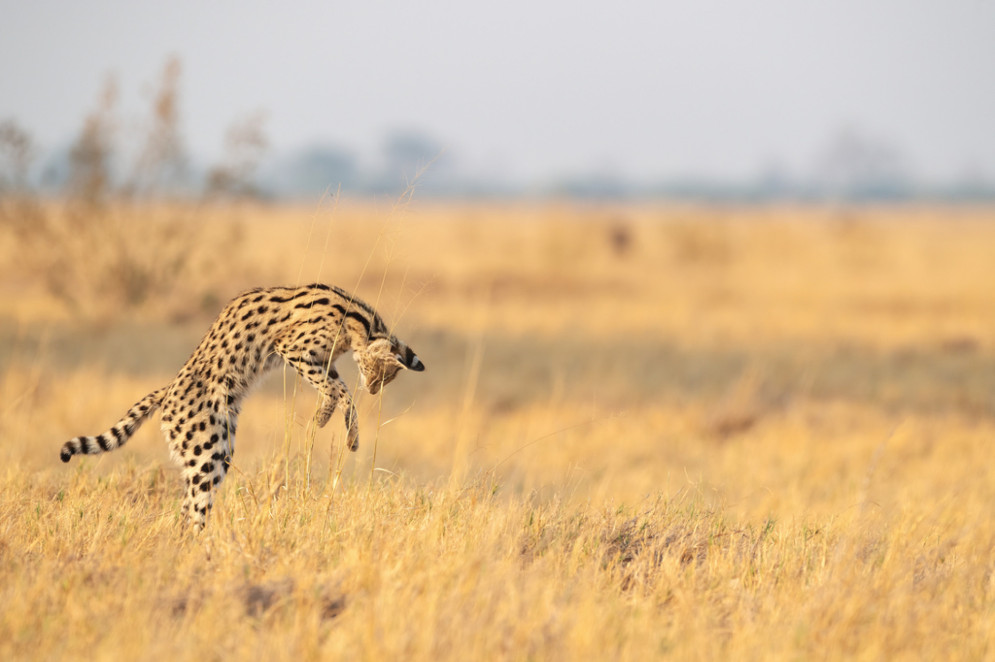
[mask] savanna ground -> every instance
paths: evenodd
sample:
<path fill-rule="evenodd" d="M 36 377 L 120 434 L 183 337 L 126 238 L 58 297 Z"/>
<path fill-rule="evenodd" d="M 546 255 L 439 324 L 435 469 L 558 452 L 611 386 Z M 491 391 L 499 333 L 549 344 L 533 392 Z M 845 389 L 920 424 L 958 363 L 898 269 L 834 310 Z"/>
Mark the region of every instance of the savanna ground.
<path fill-rule="evenodd" d="M 995 212 L 974 209 L 760 209 L 540 204 L 337 203 L 327 200 L 311 208 L 114 206 L 82 213 L 54 204 L 28 209 L 35 221 L 0 228 L 0 659 L 653 659 L 982 659 L 995 657 L 995 461 Z M 245 403 L 235 460 L 204 535 L 190 535 L 179 520 L 180 481 L 153 418 L 120 452 L 59 463 L 58 448 L 71 435 L 103 432 L 139 397 L 171 379 L 225 300 L 249 286 L 314 282 L 338 283 L 375 305 L 428 365 L 425 374 L 403 374 L 379 397 L 361 396 L 360 452 L 345 453 L 340 416 L 316 434 L 311 423 L 316 397 L 288 371 L 274 373 Z M 338 364 L 353 387 L 357 376 L 347 356 Z"/>

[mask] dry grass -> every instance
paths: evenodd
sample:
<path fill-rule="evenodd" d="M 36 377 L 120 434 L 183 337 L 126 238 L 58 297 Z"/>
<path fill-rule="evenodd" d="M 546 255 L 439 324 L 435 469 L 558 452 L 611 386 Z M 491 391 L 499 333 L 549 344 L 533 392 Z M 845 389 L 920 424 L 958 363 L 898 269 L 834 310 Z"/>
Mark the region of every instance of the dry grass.
<path fill-rule="evenodd" d="M 186 210 L 206 246 L 190 246 L 181 278 L 162 294 L 121 311 L 103 305 L 98 287 L 81 288 L 75 312 L 24 269 L 26 243 L 0 232 L 0 659 L 324 658 L 411 659 L 806 659 L 983 659 L 995 656 L 994 466 L 990 460 L 995 418 L 995 216 L 987 210 L 911 209 L 838 212 L 808 209 L 726 210 L 640 207 L 377 205 L 344 202 L 311 209 L 262 208 Z M 374 303 L 428 364 L 425 374 L 401 376 L 381 398 L 361 397 L 361 449 L 345 455 L 339 420 L 315 435 L 310 423 L 315 398 L 288 373 L 273 377 L 246 402 L 233 472 L 224 485 L 205 536 L 189 537 L 178 520 L 179 480 L 153 422 L 119 452 L 62 466 L 58 446 L 72 434 L 102 431 L 139 397 L 172 377 L 224 299 L 251 285 L 316 281 L 339 283 Z M 107 276 L 108 265 L 95 258 L 87 284 Z"/>

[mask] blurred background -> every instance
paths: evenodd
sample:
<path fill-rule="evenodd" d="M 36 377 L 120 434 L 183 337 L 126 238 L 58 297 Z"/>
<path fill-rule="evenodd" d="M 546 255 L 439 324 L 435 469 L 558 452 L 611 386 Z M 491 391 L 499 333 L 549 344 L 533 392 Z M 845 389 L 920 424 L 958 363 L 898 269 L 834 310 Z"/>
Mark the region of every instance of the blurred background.
<path fill-rule="evenodd" d="M 995 4 L 978 0 L 932 3 L 891 0 L 796 3 L 785 0 L 681 3 L 637 0 L 610 7 L 602 3 L 517 0 L 490 6 L 452 1 L 426 3 L 218 2 L 137 3 L 102 0 L 82 4 L 47 1 L 4 4 L 0 43 L 0 113 L 4 184 L 55 193 L 65 190 L 81 158 L 103 157 L 109 180 L 132 191 L 193 195 L 226 191 L 272 199 L 313 200 L 328 189 L 364 195 L 397 194 L 417 178 L 421 196 L 728 200 L 990 200 L 995 198 L 995 75 Z"/>

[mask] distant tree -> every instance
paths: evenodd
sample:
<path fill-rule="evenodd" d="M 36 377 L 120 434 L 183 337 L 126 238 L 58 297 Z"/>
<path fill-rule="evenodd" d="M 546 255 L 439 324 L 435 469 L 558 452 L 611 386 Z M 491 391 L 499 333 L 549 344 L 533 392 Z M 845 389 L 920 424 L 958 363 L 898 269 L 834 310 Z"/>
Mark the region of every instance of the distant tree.
<path fill-rule="evenodd" d="M 912 187 L 901 152 L 887 142 L 871 138 L 853 129 L 846 129 L 837 133 L 817 162 L 816 177 L 819 187 L 831 197 L 849 199 L 876 199 L 902 197 L 910 192 Z"/>
<path fill-rule="evenodd" d="M 255 180 L 260 163 L 268 148 L 269 142 L 264 130 L 265 114 L 257 112 L 233 123 L 226 132 L 224 143 L 224 154 L 221 162 L 209 170 L 206 183 L 206 192 L 208 196 L 251 197 L 258 197 L 260 193 Z"/>
<path fill-rule="evenodd" d="M 961 171 L 940 193 L 941 197 L 956 201 L 990 201 L 995 199 L 995 183 L 987 174 L 982 166 L 976 163 L 968 163 Z"/>
<path fill-rule="evenodd" d="M 437 180 L 443 177 L 443 173 L 449 164 L 444 154 L 445 150 L 441 143 L 426 133 L 416 130 L 399 130 L 388 134 L 383 146 L 383 152 L 386 170 L 383 175 L 384 183 L 395 182 L 400 178 L 403 184 L 410 185 L 417 181 L 424 180 L 430 169 L 432 178 Z"/>
<path fill-rule="evenodd" d="M 30 135 L 14 121 L 9 119 L 0 122 L 0 195 L 7 193 L 26 193 L 29 188 L 28 176 L 35 152 Z"/>
<path fill-rule="evenodd" d="M 167 60 L 152 96 L 151 117 L 145 133 L 144 143 L 133 166 L 126 192 L 131 194 L 146 195 L 174 190 L 180 185 L 186 167 L 187 159 L 180 131 L 180 98 L 179 87 L 182 68 L 179 59 L 174 56 Z"/>
<path fill-rule="evenodd" d="M 67 184 L 70 195 L 90 206 L 98 206 L 105 203 L 111 193 L 112 179 L 113 140 L 117 125 L 114 112 L 117 100 L 117 86 L 114 78 L 108 77 L 99 96 L 97 108 L 87 115 L 80 133 L 70 149 L 69 158 L 69 178 Z"/>
<path fill-rule="evenodd" d="M 43 221 L 42 208 L 35 196 L 29 181 L 29 174 L 35 154 L 35 148 L 29 133 L 12 120 L 0 121 L 0 229 L 12 228 L 22 239 L 25 233 L 42 225 Z"/>
<path fill-rule="evenodd" d="M 293 196 L 308 195 L 319 195 L 326 191 L 333 193 L 340 189 L 347 190 L 354 189 L 359 183 L 359 168 L 355 154 L 345 149 L 325 146 L 314 146 L 297 153 L 287 160 L 271 178 L 274 186 L 279 193 Z"/>

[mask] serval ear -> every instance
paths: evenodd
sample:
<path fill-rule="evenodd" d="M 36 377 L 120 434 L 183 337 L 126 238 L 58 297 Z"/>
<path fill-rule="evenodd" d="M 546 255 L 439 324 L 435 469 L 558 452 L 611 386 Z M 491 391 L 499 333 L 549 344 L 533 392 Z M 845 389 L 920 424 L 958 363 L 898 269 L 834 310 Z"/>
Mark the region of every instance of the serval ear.
<path fill-rule="evenodd" d="M 402 367 L 416 371 L 424 371 L 425 366 L 411 348 L 405 345 L 400 345 L 398 353 L 395 354 L 395 358 Z"/>

